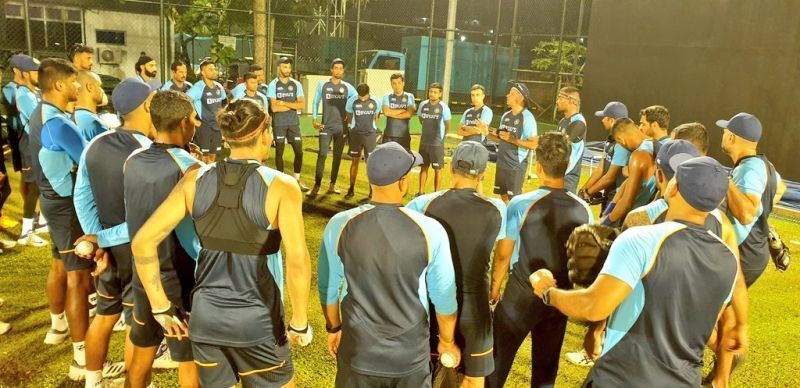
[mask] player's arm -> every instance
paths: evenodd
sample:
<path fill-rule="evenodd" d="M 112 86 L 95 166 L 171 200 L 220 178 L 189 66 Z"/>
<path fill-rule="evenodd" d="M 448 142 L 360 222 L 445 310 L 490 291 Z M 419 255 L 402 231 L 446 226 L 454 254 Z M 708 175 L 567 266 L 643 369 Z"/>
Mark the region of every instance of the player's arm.
<path fill-rule="evenodd" d="M 515 244 L 515 240 L 509 238 L 505 238 L 497 242 L 494 254 L 492 269 L 492 276 L 490 292 L 490 300 L 497 301 L 500 295 L 500 290 L 502 283 L 509 271 L 511 258 Z"/>
<path fill-rule="evenodd" d="M 741 224 L 746 225 L 751 223 L 755 218 L 759 209 L 760 203 L 760 196 L 756 194 L 747 194 L 740 190 L 734 182 L 730 179 L 727 197 L 728 209 L 731 213 Z"/>
<path fill-rule="evenodd" d="M 330 219 L 323 233 L 318 262 L 318 291 L 328 333 L 328 350 L 330 355 L 335 358 L 338 352 L 339 341 L 341 337 L 340 294 L 340 290 L 344 282 L 344 270 L 342 261 L 337 252 L 338 241 L 341 234 L 341 230 L 346 222 L 344 216 L 340 214 Z"/>
<path fill-rule="evenodd" d="M 610 187 L 615 184 L 617 176 L 622 172 L 622 167 L 617 165 L 611 164 L 607 172 L 601 176 L 598 180 L 594 182 L 590 186 L 588 183 L 584 186 L 586 194 L 590 195 Z M 602 161 L 600 170 L 598 171 L 602 171 L 602 167 L 606 161 Z"/>
<path fill-rule="evenodd" d="M 293 179 L 282 177 L 276 181 L 276 187 L 282 195 L 278 207 L 278 226 L 281 234 L 284 247 L 287 276 L 287 288 L 292 307 L 292 314 L 290 325 L 295 328 L 305 328 L 308 324 L 307 314 L 311 280 L 311 271 L 310 256 L 306 244 L 302 211 L 302 195 L 297 182 Z"/>
<path fill-rule="evenodd" d="M 634 152 L 631 156 L 629 164 L 629 175 L 626 181 L 627 189 L 623 191 L 622 195 L 617 202 L 614 208 L 608 216 L 608 220 L 612 222 L 616 222 L 624 217 L 631 209 L 641 187 L 641 183 L 646 179 L 645 175 L 649 169 L 651 161 L 650 156 L 647 152 Z"/>
<path fill-rule="evenodd" d="M 499 132 L 499 139 L 507 142 L 513 144 L 518 147 L 525 148 L 529 150 L 534 150 L 538 145 L 538 136 L 529 137 L 525 139 L 517 138 L 513 137 L 510 133 L 506 131 Z"/>
<path fill-rule="evenodd" d="M 436 308 L 436 317 L 439 328 L 439 344 L 438 349 L 440 354 L 448 353 L 455 358 L 456 366 L 460 361 L 460 352 L 455 343 L 455 332 L 457 320 L 457 307 L 455 275 L 449 243 L 449 239 L 443 227 L 437 223 L 431 228 L 429 238 L 433 242 L 431 251 L 432 257 L 427 269 L 426 280 L 431 301 Z"/>
<path fill-rule="evenodd" d="M 323 87 L 324 82 L 327 82 L 322 80 L 318 82 L 318 84 L 315 93 L 312 105 L 312 124 L 316 129 L 318 126 L 317 117 L 318 115 L 319 105 L 322 101 Z"/>
<path fill-rule="evenodd" d="M 605 158 L 602 158 L 597 166 L 590 176 L 590 177 L 581 189 L 580 191 L 586 192 L 588 188 L 590 188 L 602 177 L 603 173 L 602 173 L 604 166 L 605 162 Z"/>
<path fill-rule="evenodd" d="M 785 183 L 781 178 L 779 174 L 776 171 L 777 186 L 776 193 L 773 199 L 773 206 L 777 204 L 783 196 L 787 190 L 787 187 Z"/>
<path fill-rule="evenodd" d="M 604 320 L 609 317 L 614 310 L 630 293 L 632 289 L 628 284 L 610 275 L 600 274 L 593 284 L 588 289 L 576 290 L 563 290 L 554 288 L 549 292 L 550 304 L 569 317 L 578 320 L 586 320 L 594 322 Z"/>
<path fill-rule="evenodd" d="M 197 169 L 187 173 L 178 183 L 164 201 L 148 219 L 139 230 L 134 237 L 131 244 L 131 249 L 134 260 L 134 266 L 145 290 L 153 312 L 161 312 L 169 310 L 171 305 L 163 288 L 160 275 L 160 265 L 157 247 L 176 227 L 190 212 L 190 208 L 194 198 Z"/>

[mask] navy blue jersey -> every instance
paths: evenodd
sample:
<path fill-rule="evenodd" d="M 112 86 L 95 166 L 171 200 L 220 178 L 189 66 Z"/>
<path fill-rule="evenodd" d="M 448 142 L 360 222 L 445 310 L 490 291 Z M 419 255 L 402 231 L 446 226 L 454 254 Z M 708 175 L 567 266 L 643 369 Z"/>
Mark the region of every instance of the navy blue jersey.
<path fill-rule="evenodd" d="M 621 168 L 626 167 L 631 153 L 627 149 L 616 143 L 612 135 L 609 136 L 604 144 L 604 153 L 603 176 L 607 173 L 611 166 L 617 166 Z M 625 180 L 625 176 L 619 171 L 615 180 L 614 186 L 606 189 L 606 193 L 613 195 Z"/>
<path fill-rule="evenodd" d="M 76 107 L 72 115 L 73 120 L 79 128 L 84 139 L 88 142 L 90 141 L 99 135 L 109 130 L 105 123 L 98 117 L 96 113 L 87 109 Z"/>
<path fill-rule="evenodd" d="M 319 104 L 322 103 L 322 109 L 323 113 L 322 122 L 325 128 L 326 132 L 341 132 L 344 128 L 344 123 L 346 115 L 346 102 L 353 96 L 358 95 L 354 87 L 350 84 L 342 80 L 338 84 L 334 84 L 331 80 L 319 82 L 316 90 L 312 108 L 312 116 L 315 121 L 318 115 Z"/>
<path fill-rule="evenodd" d="M 187 94 L 194 101 L 195 109 L 201 121 L 201 127 L 198 129 L 209 129 L 215 131 L 220 131 L 216 117 L 227 99 L 226 91 L 220 83 L 214 82 L 213 87 L 208 87 L 205 82 L 201 81 L 194 84 L 189 90 Z"/>
<path fill-rule="evenodd" d="M 295 102 L 301 97 L 305 97 L 301 83 L 290 77 L 286 83 L 282 82 L 279 78 L 276 78 L 268 84 L 267 93 L 268 98 L 280 101 L 291 102 Z M 272 123 L 273 127 L 294 127 L 299 126 L 299 119 L 297 111 L 293 109 L 286 112 L 274 112 Z"/>
<path fill-rule="evenodd" d="M 568 277 L 566 243 L 573 230 L 578 226 L 594 222 L 594 217 L 588 205 L 581 199 L 564 189 L 554 189 L 543 186 L 537 190 L 514 197 L 508 205 L 506 238 L 516 241 L 510 262 L 511 274 L 509 282 L 516 282 L 527 289 L 531 287 L 528 279 L 531 274 L 542 268 L 550 270 L 561 287 L 570 285 Z"/>
<path fill-rule="evenodd" d="M 388 92 L 383 98 L 382 105 L 392 109 L 407 109 L 410 107 L 416 108 L 414 96 L 410 93 L 405 92 L 400 95 L 397 95 L 393 92 Z M 410 136 L 409 127 L 409 123 L 410 119 L 398 119 L 387 117 L 385 130 L 384 131 L 384 136 L 391 137 L 402 138 Z"/>
<path fill-rule="evenodd" d="M 31 171 L 34 175 L 42 197 L 54 199 L 72 197 L 75 177 L 73 167 L 78 164 L 86 144 L 85 139 L 80 135 L 80 130 L 70 119 L 68 114 L 57 107 L 47 102 L 41 102 L 33 112 L 29 124 L 29 150 L 32 162 Z"/>
<path fill-rule="evenodd" d="M 536 120 L 532 113 L 524 108 L 521 112 L 515 115 L 510 111 L 505 112 L 501 118 L 498 133 L 504 131 L 509 132 L 513 138 L 526 140 L 531 137 L 538 136 Z M 508 170 L 524 170 L 527 166 L 527 159 L 530 152 L 528 149 L 501 140 L 498 147 L 497 168 Z"/>
<path fill-rule="evenodd" d="M 203 246 L 197 262 L 196 285 L 192 294 L 191 341 L 226 347 L 247 347 L 267 343 L 273 344 L 285 342 L 284 313 L 278 281 L 279 276 L 269 264 L 267 255 L 252 255 L 209 249 L 204 239 L 203 230 L 198 226 L 198 235 Z M 279 233 L 270 223 L 265 210 L 266 199 L 269 193 L 269 187 L 279 172 L 259 165 L 254 173 L 248 176 L 241 196 L 241 204 L 249 222 L 270 233 Z M 227 160 L 202 167 L 198 172 L 192 216 L 197 226 L 217 202 L 219 163 L 239 164 L 258 163 L 254 161 Z"/>
<path fill-rule="evenodd" d="M 108 131 L 92 140 L 85 148 L 79 164 L 74 192 L 74 202 L 78 218 L 85 233 L 98 235 L 98 246 L 105 247 L 118 246 L 129 242 L 126 220 L 123 186 L 123 167 L 127 158 L 137 149 L 150 146 L 151 141 L 140 132 L 120 128 L 112 131 Z"/>
<path fill-rule="evenodd" d="M 485 105 L 478 109 L 472 107 L 466 110 L 461 117 L 461 125 L 473 127 L 477 126 L 478 119 L 483 122 L 488 126 L 491 125 L 493 117 L 493 113 L 491 109 Z M 482 134 L 477 134 L 475 135 L 466 136 L 461 140 L 466 141 L 470 140 L 474 141 L 483 142 L 485 138 Z"/>
<path fill-rule="evenodd" d="M 490 258 L 496 241 L 506 238 L 506 206 L 500 199 L 483 197 L 473 189 L 451 189 L 417 197 L 406 206 L 438 221 L 444 226 L 449 238 L 456 278 L 457 289 L 460 295 L 466 294 L 475 294 L 485 297 L 488 304 L 489 279 L 488 274 Z"/>
<path fill-rule="evenodd" d="M 650 220 L 651 224 L 661 223 L 665 221 L 667 212 L 669 208 L 667 201 L 661 197 L 647 205 L 635 209 L 630 213 L 641 212 L 645 212 Z M 722 220 L 723 214 L 719 209 L 715 209 L 708 213 L 704 226 L 710 231 L 716 235 L 722 238 Z"/>
<path fill-rule="evenodd" d="M 128 157 L 124 167 L 124 189 L 126 221 L 129 239 L 132 239 L 142 226 L 169 195 L 189 168 L 201 163 L 184 150 L 178 147 L 153 142 L 149 147 L 136 150 Z M 191 287 L 182 287 L 188 284 L 194 285 L 194 270 L 186 271 L 188 260 L 196 260 L 200 250 L 200 244 L 191 217 L 187 216 L 158 246 L 158 254 L 163 288 L 170 300 L 188 301 Z M 141 285 L 141 282 L 134 272 L 133 283 Z"/>
<path fill-rule="evenodd" d="M 365 101 L 361 100 L 358 95 L 353 95 L 348 101 L 346 107 L 346 111 L 351 117 L 350 124 L 350 128 L 357 133 L 366 134 L 377 132 L 376 119 L 381 111 L 381 103 L 375 97 L 371 96 Z"/>
<path fill-rule="evenodd" d="M 449 108 L 445 103 L 440 101 L 435 104 L 430 103 L 429 99 L 419 103 L 418 113 L 422 126 L 422 132 L 420 144 L 425 145 L 432 145 L 439 146 L 444 144 L 444 138 L 447 130 L 446 123 L 451 120 L 451 113 Z"/>
<path fill-rule="evenodd" d="M 457 312 L 456 290 L 453 267 L 447 233 L 437 221 L 412 210 L 396 205 L 371 203 L 339 213 L 330 220 L 324 231 L 318 266 L 320 301 L 327 306 L 335 304 L 341 300 L 342 334 L 338 355 L 338 362 L 359 373 L 372 376 L 395 377 L 404 376 L 426 367 L 430 360 L 428 298 L 434 304 L 437 313 L 447 315 Z"/>
<path fill-rule="evenodd" d="M 267 97 L 261 93 L 257 91 L 252 97 L 246 93 L 238 97 L 233 97 L 233 101 L 240 99 L 247 99 L 255 102 L 261 106 L 266 112 L 269 107 L 269 102 Z"/>
<path fill-rule="evenodd" d="M 668 221 L 661 224 L 631 228 L 624 232 L 614 241 L 601 273 L 626 283 L 632 290 L 609 317 L 602 353 L 586 380 L 597 387 L 679 387 L 696 386 L 700 383 L 704 349 L 723 307 L 730 302 L 737 273 L 737 258 L 722 240 L 701 226 Z"/>
<path fill-rule="evenodd" d="M 193 85 L 189 82 L 188 81 L 184 81 L 182 86 L 180 87 L 176 84 L 174 83 L 172 79 L 169 79 L 165 84 L 161 86 L 161 90 L 170 90 L 179 92 L 186 93 L 190 90 Z"/>

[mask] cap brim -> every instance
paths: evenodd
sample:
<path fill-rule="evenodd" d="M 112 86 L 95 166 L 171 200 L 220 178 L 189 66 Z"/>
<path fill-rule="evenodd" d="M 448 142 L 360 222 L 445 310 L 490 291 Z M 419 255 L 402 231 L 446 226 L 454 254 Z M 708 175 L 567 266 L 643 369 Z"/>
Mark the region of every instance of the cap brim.
<path fill-rule="evenodd" d="M 602 111 L 596 111 L 595 114 L 596 117 L 601 117 L 599 118 L 605 117 L 605 112 L 601 110 Z"/>
<path fill-rule="evenodd" d="M 727 120 L 717 120 L 716 123 L 717 126 L 724 129 L 728 127 L 729 123 L 729 121 Z"/>
<path fill-rule="evenodd" d="M 690 154 L 686 153 L 680 153 L 675 155 L 674 155 L 669 159 L 668 163 L 671 169 L 672 169 L 673 175 L 677 170 L 680 164 L 695 157 Z"/>
<path fill-rule="evenodd" d="M 414 167 L 419 166 L 423 164 L 423 160 L 422 155 L 417 152 L 413 152 L 412 150 L 411 154 L 412 154 L 414 158 L 413 163 L 411 167 L 413 168 Z"/>

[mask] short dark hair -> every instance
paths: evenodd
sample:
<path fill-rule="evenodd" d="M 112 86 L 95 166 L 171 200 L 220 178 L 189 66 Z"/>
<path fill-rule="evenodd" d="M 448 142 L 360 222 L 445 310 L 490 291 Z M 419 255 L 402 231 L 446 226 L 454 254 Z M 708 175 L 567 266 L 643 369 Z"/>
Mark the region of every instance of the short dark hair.
<path fill-rule="evenodd" d="M 631 130 L 639 130 L 635 122 L 629 118 L 620 118 L 615 121 L 612 127 L 612 135 L 616 137 L 616 136 L 627 132 Z"/>
<path fill-rule="evenodd" d="M 390 81 L 392 81 L 396 79 L 400 79 L 404 81 L 404 75 L 401 73 L 395 73 L 390 76 Z"/>
<path fill-rule="evenodd" d="M 248 69 L 249 72 L 263 71 L 263 67 L 259 65 L 253 64 L 254 65 L 250 65 Z"/>
<path fill-rule="evenodd" d="M 559 132 L 546 132 L 539 137 L 538 145 L 535 151 L 536 159 L 537 163 L 540 163 L 544 172 L 548 177 L 557 178 L 563 177 L 568 166 L 571 152 L 571 145 L 567 136 Z"/>
<path fill-rule="evenodd" d="M 224 110 L 218 114 L 217 120 L 224 138 L 233 148 L 240 147 L 248 147 L 256 144 L 258 138 L 256 135 L 245 140 L 239 141 L 236 139 L 246 137 L 254 131 L 258 129 L 259 125 L 266 119 L 265 129 L 269 127 L 269 119 L 266 113 L 260 105 L 254 101 L 249 99 L 240 99 L 227 105 Z"/>
<path fill-rule="evenodd" d="M 184 66 L 185 68 L 186 64 L 183 61 L 179 60 L 175 60 L 170 66 L 171 71 L 175 72 L 176 70 L 177 72 L 178 67 Z"/>
<path fill-rule="evenodd" d="M 470 91 L 479 90 L 480 90 L 485 94 L 486 94 L 486 90 L 484 86 L 480 84 L 475 84 L 471 87 Z"/>
<path fill-rule="evenodd" d="M 441 84 L 439 83 L 432 83 L 431 85 L 430 83 L 429 89 L 437 89 L 441 91 L 443 91 L 443 88 Z"/>
<path fill-rule="evenodd" d="M 673 130 L 672 137 L 675 139 L 682 139 L 688 141 L 694 145 L 702 154 L 706 154 L 708 152 L 709 144 L 709 137 L 708 132 L 705 126 L 698 122 L 693 122 L 691 123 L 685 123 L 678 126 Z"/>
<path fill-rule="evenodd" d="M 202 71 L 206 66 L 214 64 L 214 61 L 210 58 L 205 58 L 200 62 L 199 67 L 200 71 Z"/>
<path fill-rule="evenodd" d="M 257 79 L 258 77 L 252 72 L 248 72 L 243 75 L 243 79 L 245 82 L 249 80 L 250 79 Z"/>
<path fill-rule="evenodd" d="M 662 128 L 666 130 L 669 126 L 670 118 L 669 112 L 666 107 L 659 105 L 655 105 L 642 109 L 640 112 L 640 116 L 644 116 L 645 120 L 649 123 L 657 123 Z"/>
<path fill-rule="evenodd" d="M 561 93 L 570 94 L 576 94 L 580 95 L 580 89 L 576 88 L 578 87 L 570 86 L 564 86 L 566 87 L 562 87 L 560 90 Z"/>
<path fill-rule="evenodd" d="M 150 115 L 154 126 L 158 132 L 171 132 L 175 130 L 183 119 L 194 115 L 194 110 L 192 101 L 186 94 L 171 90 L 163 90 L 156 93 L 151 100 L 150 111 Z"/>
<path fill-rule="evenodd" d="M 365 96 L 369 94 L 370 93 L 370 89 L 368 84 L 364 83 L 362 83 L 358 85 L 356 89 L 358 93 L 359 96 Z"/>
<path fill-rule="evenodd" d="M 63 81 L 72 76 L 77 76 L 78 71 L 69 61 L 58 58 L 48 58 L 41 61 L 38 72 L 39 76 L 39 86 L 43 92 L 50 92 L 55 88 L 55 84 L 59 81 Z"/>
<path fill-rule="evenodd" d="M 74 43 L 71 47 L 69 52 L 68 57 L 70 61 L 73 61 L 76 54 L 83 53 L 94 53 L 94 49 L 82 43 Z"/>
<path fill-rule="evenodd" d="M 154 61 L 155 60 L 144 52 L 141 52 L 141 54 L 139 58 L 135 64 L 135 73 L 138 74 L 141 72 L 141 66 L 142 66 L 152 61 Z"/>

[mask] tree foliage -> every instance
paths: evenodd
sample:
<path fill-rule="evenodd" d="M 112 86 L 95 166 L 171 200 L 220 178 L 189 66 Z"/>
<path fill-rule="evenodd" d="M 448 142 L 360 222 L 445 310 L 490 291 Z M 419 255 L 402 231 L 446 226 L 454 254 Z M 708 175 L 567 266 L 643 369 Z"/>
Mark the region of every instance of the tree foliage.
<path fill-rule="evenodd" d="M 558 72 L 571 74 L 570 79 L 572 84 L 581 84 L 583 71 L 587 50 L 586 46 L 571 40 L 560 41 L 556 39 L 541 41 L 536 47 L 531 50 L 535 58 L 531 63 L 531 68 L 541 71 L 554 73 Z"/>

